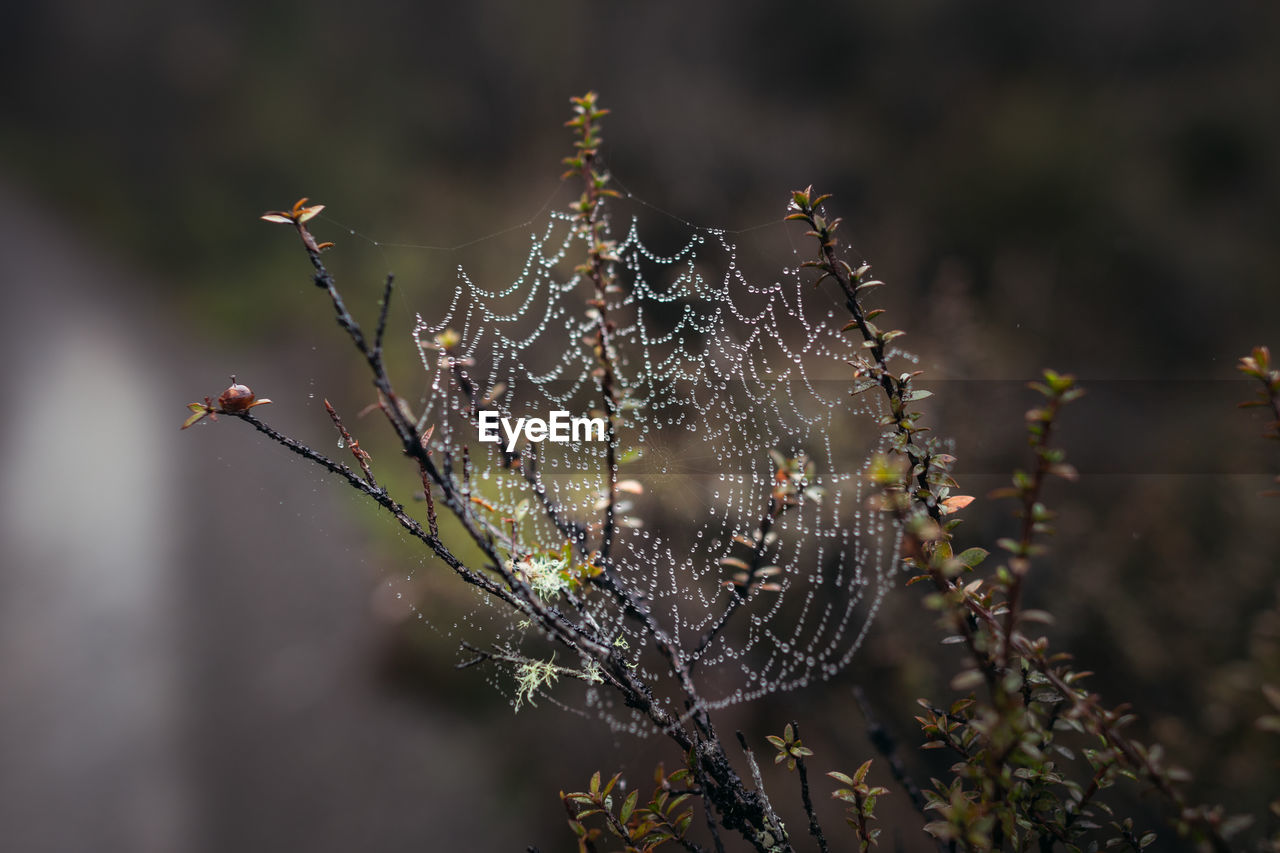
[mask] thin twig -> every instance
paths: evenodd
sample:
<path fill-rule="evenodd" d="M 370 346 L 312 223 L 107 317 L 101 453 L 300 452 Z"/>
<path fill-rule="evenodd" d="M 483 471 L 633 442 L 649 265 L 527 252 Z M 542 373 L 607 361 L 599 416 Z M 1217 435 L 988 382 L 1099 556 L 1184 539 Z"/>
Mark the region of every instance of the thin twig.
<path fill-rule="evenodd" d="M 383 342 L 388 319 L 392 292 L 394 283 L 394 274 L 389 273 L 386 277 L 375 334 L 373 353 L 376 359 L 381 363 Z"/>
<path fill-rule="evenodd" d="M 536 618 L 541 625 L 567 646 L 581 650 L 602 662 L 612 653 L 581 626 L 549 607 L 536 596 L 524 581 L 513 575 L 505 559 L 497 553 L 493 531 L 486 523 L 477 528 L 469 499 L 458 491 L 450 477 L 442 476 L 434 464 L 417 428 L 405 411 L 386 373 L 380 352 L 370 348 L 359 324 L 348 310 L 318 251 L 308 246 L 307 251 L 315 271 L 314 282 L 327 292 L 334 307 L 337 321 L 365 358 L 374 376 L 374 383 L 379 393 L 380 407 L 400 439 L 404 452 L 416 461 L 432 482 L 440 489 L 447 506 L 488 560 L 492 569 L 500 574 L 508 587 L 516 593 L 510 600 L 521 602 L 520 610 Z M 446 454 L 444 462 L 448 465 L 450 457 Z"/>
<path fill-rule="evenodd" d="M 802 801 L 808 819 L 810 833 L 816 838 L 821 853 L 829 853 L 829 849 L 819 821 L 816 815 L 810 793 L 806 764 L 803 755 L 795 756 L 801 788 Z M 800 738 L 799 722 L 793 720 L 791 724 L 794 738 L 797 742 Z"/>
<path fill-rule="evenodd" d="M 238 413 L 223 412 L 228 416 L 237 417 L 285 448 L 346 479 L 348 483 L 389 511 L 407 531 L 428 545 L 432 551 L 466 581 L 499 598 L 522 612 L 528 612 L 527 607 L 507 590 L 484 575 L 468 568 L 447 548 L 437 535 L 427 532 L 403 510 L 402 505 L 390 498 L 385 489 L 373 486 L 355 474 L 348 466 L 334 461 L 303 444 L 280 433 L 248 412 Z"/>
<path fill-rule="evenodd" d="M 527 469 L 524 463 L 527 454 L 506 450 L 500 442 L 496 448 L 503 466 L 509 468 L 519 463 L 521 473 L 534 491 L 547 517 L 562 535 L 569 539 L 585 558 L 589 556 L 586 537 L 588 532 L 583 525 L 563 517 L 560 509 L 550 497 L 537 471 L 536 458 L 533 452 L 527 453 L 530 463 Z M 454 378 L 467 401 L 472 420 L 478 424 L 480 415 L 477 405 L 479 401 L 479 392 L 464 370 L 451 359 Z"/>
<path fill-rule="evenodd" d="M 720 632 L 724 629 L 735 612 L 747 601 L 752 584 L 758 579 L 757 575 L 763 562 L 769 534 L 773 524 L 779 513 L 776 496 L 771 493 L 766 511 L 756 531 L 759 537 L 753 549 L 751 561 L 748 566 L 746 582 L 740 589 L 736 583 L 731 588 L 733 596 L 717 621 L 704 635 L 695 649 L 689 656 L 690 669 L 698 662 Z"/>
<path fill-rule="evenodd" d="M 703 803 L 702 811 L 717 853 L 726 853 L 722 842 L 712 808 L 713 801 L 708 794 L 708 786 L 705 771 L 699 761 L 691 761 L 699 786 Z"/>
<path fill-rule="evenodd" d="M 433 486 L 427 473 L 424 468 L 421 473 L 421 477 L 424 491 L 424 498 L 427 505 L 427 516 L 429 528 L 432 535 L 438 537 L 439 533 L 438 528 L 438 523 L 432 490 Z"/>
<path fill-rule="evenodd" d="M 376 489 L 378 488 L 376 481 L 369 465 L 370 455 L 360 447 L 359 442 L 352 437 L 329 400 L 324 399 L 324 406 L 340 436 L 344 446 L 349 447 L 361 469 L 367 482 Z"/>
<path fill-rule="evenodd" d="M 511 454 L 519 458 L 521 473 L 533 489 L 548 518 L 561 534 L 570 540 L 585 558 L 588 552 L 586 527 L 579 523 L 563 517 L 559 508 L 551 497 L 542 479 L 537 462 L 536 450 L 527 455 Z M 507 451 L 499 449 L 505 456 Z"/>
<path fill-rule="evenodd" d="M 780 845 L 787 850 L 792 849 L 785 831 L 767 795 L 759 767 L 755 759 L 754 754 L 742 732 L 737 730 L 736 736 L 741 748 L 746 756 L 756 789 L 763 803 L 765 813 L 769 822 L 775 844 Z"/>
<path fill-rule="evenodd" d="M 441 490 L 445 503 L 471 539 L 488 559 L 491 569 L 501 575 L 511 594 L 485 576 L 468 569 L 465 577 L 470 583 L 472 575 L 484 582 L 475 584 L 488 591 L 503 590 L 503 600 L 530 616 L 565 645 L 583 652 L 599 660 L 605 660 L 611 652 L 583 628 L 542 602 L 522 580 L 513 575 L 505 560 L 496 551 L 492 530 L 477 528 L 468 501 L 458 491 L 450 478 L 441 475 L 434 463 L 420 433 L 402 407 L 387 375 L 380 355 L 369 347 L 359 324 L 350 313 L 318 251 L 308 247 L 308 255 L 316 272 L 313 281 L 327 292 L 334 307 L 337 321 L 364 356 L 373 374 L 381 409 L 400 439 L 405 453 L 416 461 L 425 475 Z M 395 507 L 407 529 L 409 524 L 421 532 L 421 538 L 430 536 L 395 503 L 386 498 Z M 463 566 L 460 561 L 450 555 L 456 572 Z M 261 430 L 265 425 L 255 419 L 245 416 Z M 296 452 L 304 446 L 288 438 Z M 369 487 L 370 494 L 385 494 L 385 490 L 375 490 Z M 439 544 L 438 534 L 431 539 Z M 282 440 L 286 437 L 271 431 Z"/>

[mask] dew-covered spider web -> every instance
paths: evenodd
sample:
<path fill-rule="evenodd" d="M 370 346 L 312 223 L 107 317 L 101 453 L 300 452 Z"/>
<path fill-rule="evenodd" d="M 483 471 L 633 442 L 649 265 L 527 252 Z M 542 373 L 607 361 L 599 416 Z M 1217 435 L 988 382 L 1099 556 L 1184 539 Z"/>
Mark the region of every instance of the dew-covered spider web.
<path fill-rule="evenodd" d="M 651 684 L 670 683 L 669 670 L 638 619 L 626 615 L 615 599 L 582 579 L 583 565 L 601 562 L 626 590 L 649 609 L 692 669 L 705 707 L 716 708 L 833 677 L 854 658 L 898 572 L 898 532 L 867 507 L 866 467 L 873 453 L 884 448 L 883 401 L 874 394 L 852 395 L 852 364 L 862 342 L 841 329 L 849 319 L 840 299 L 811 285 L 816 275 L 799 267 L 811 248 L 795 227 L 797 247 L 771 275 L 747 274 L 731 233 L 684 224 L 663 252 L 645 242 L 642 212 L 618 228 L 623 201 L 609 201 L 615 245 L 611 288 L 600 305 L 583 269 L 587 246 L 570 213 L 544 213 L 531 227 L 522 266 L 496 283 L 480 279 L 459 264 L 452 293 L 418 309 L 414 335 L 427 381 L 414 410 L 434 450 L 511 567 L 550 605 L 587 624 Z M 469 645 L 504 653 L 492 679 L 516 703 L 547 700 L 606 718 L 616 727 L 644 731 L 607 684 L 592 684 L 592 664 L 573 660 L 499 602 L 483 598 L 463 622 Z M 601 310 L 611 326 L 609 351 L 617 410 L 612 443 L 585 430 L 567 443 L 518 438 L 513 448 L 501 426 L 497 443 L 480 441 L 482 412 L 506 419 L 607 419 L 598 335 Z M 529 686 L 526 657 L 584 674 Z M 607 559 L 600 555 L 613 477 L 613 531 Z M 677 716 L 686 709 L 671 698 Z"/>

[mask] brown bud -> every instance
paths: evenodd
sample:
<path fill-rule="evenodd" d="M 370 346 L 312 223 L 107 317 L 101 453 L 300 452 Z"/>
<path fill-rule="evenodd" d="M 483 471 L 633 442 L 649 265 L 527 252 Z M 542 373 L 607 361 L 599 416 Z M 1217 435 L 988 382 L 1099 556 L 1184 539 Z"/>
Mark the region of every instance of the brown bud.
<path fill-rule="evenodd" d="M 232 413 L 237 413 L 246 411 L 252 407 L 271 402 L 266 399 L 258 400 L 252 390 L 246 386 L 238 383 L 234 374 L 231 378 L 233 384 L 220 394 L 218 398 L 218 405 L 223 412 Z"/>

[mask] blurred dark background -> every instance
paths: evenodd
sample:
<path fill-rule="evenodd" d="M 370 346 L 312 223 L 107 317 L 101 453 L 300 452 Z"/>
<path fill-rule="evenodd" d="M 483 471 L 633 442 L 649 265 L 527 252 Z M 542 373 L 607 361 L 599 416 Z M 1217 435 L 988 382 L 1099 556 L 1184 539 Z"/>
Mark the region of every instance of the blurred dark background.
<path fill-rule="evenodd" d="M 470 601 L 355 498 L 233 423 L 178 434 L 186 402 L 219 392 L 232 372 L 272 399 L 271 422 L 315 444 L 332 441 L 319 398 L 354 413 L 369 402 L 368 386 L 290 235 L 255 218 L 304 194 L 329 206 L 314 233 L 339 243 L 331 257 L 352 305 L 368 312 L 388 269 L 400 276 L 393 355 L 410 378 L 412 313 L 437 310 L 459 262 L 479 276 L 518 272 L 525 230 L 450 252 L 375 246 L 348 227 L 382 242 L 452 247 L 528 222 L 557 191 L 569 97 L 594 87 L 609 108 L 603 156 L 621 183 L 652 207 L 651 232 L 678 243 L 683 228 L 657 208 L 693 222 L 741 230 L 781 219 L 788 191 L 810 183 L 832 193 L 846 236 L 891 284 L 883 303 L 941 389 L 930 418 L 956 440 L 964 491 L 983 496 L 1019 458 L 1022 402 L 986 380 L 1025 380 L 1045 365 L 1076 373 L 1098 393 L 1063 423 L 1083 481 L 1049 494 L 1062 511 L 1054 554 L 1034 576 L 1030 604 L 1055 612 L 1054 644 L 1074 651 L 1106 698 L 1135 703 L 1142 729 L 1197 775 L 1193 795 L 1257 814 L 1276 786 L 1277 743 L 1251 726 L 1264 707 L 1257 685 L 1280 680 L 1280 505 L 1255 497 L 1279 462 L 1257 437 L 1262 421 L 1231 408 L 1252 391 L 1234 380 L 1233 362 L 1258 342 L 1279 346 L 1280 5 L 1243 0 L 1046 4 L 975 0 L 874 3 L 588 2 L 413 4 L 384 1 L 236 2 L 9 3 L 0 32 L 0 320 L 4 567 L 0 582 L 0 847 L 16 850 L 498 850 L 571 848 L 556 793 L 621 768 L 643 786 L 663 745 L 615 738 L 549 706 L 513 713 L 476 671 L 454 672 L 449 614 Z M 798 716 L 824 768 L 852 769 L 872 754 L 848 686 L 861 682 L 921 778 L 939 770 L 915 753 L 914 697 L 945 697 L 954 662 L 911 589 L 894 596 L 851 672 L 831 684 L 733 710 L 724 720 L 759 739 Z M 898 793 L 884 801 L 885 838 L 922 850 L 917 822 Z M 1004 508 L 980 499 L 964 532 L 976 543 L 1011 529 Z M 790 244 L 781 225 L 741 236 L 748 248 Z M 1158 803 L 1130 803 L 1155 825 Z M 375 459 L 395 454 L 370 434 Z M 438 627 L 420 629 L 411 601 Z"/>

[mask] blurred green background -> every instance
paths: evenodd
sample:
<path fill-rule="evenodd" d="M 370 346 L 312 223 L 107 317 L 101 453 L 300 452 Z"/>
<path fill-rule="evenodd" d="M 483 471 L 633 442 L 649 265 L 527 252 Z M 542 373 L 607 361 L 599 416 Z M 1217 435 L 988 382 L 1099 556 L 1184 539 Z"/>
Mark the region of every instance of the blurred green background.
<path fill-rule="evenodd" d="M 272 399 L 271 422 L 313 443 L 331 442 L 320 396 L 353 413 L 369 402 L 367 382 L 314 288 L 292 235 L 255 217 L 304 195 L 328 206 L 314 233 L 339 244 L 331 256 L 352 307 L 368 316 L 385 271 L 399 274 L 392 355 L 412 379 L 411 317 L 439 309 L 459 262 L 483 277 L 517 272 L 527 238 L 522 228 L 455 252 L 376 247 L 351 227 L 380 242 L 452 247 L 528 222 L 557 192 L 569 97 L 594 87 L 608 107 L 603 158 L 624 187 L 653 207 L 649 231 L 677 243 L 684 229 L 656 208 L 693 222 L 740 230 L 781 219 L 789 191 L 810 183 L 832 194 L 846 236 L 892 285 L 883 302 L 943 392 L 929 414 L 942 434 L 956 436 L 963 491 L 983 496 L 1019 458 L 1021 401 L 994 399 L 977 380 L 1023 380 L 1045 365 L 1076 373 L 1098 392 L 1063 424 L 1084 479 L 1049 495 L 1063 510 L 1054 553 L 1033 580 L 1030 604 L 1056 612 L 1055 645 L 1074 650 L 1108 700 L 1134 702 L 1143 728 L 1196 774 L 1195 795 L 1255 813 L 1275 789 L 1280 746 L 1252 728 L 1264 679 L 1280 683 L 1280 505 L 1255 497 L 1279 462 L 1258 438 L 1262 419 L 1236 412 L 1235 360 L 1258 342 L 1280 347 L 1280 62 L 1280 6 L 1248 0 L 1048 4 L 979 0 L 874 3 L 588 2 L 415 4 L 386 1 L 231 2 L 11 3 L 0 31 L 0 283 L 3 287 L 4 568 L 0 584 L 0 835 L 18 850 L 454 850 L 569 849 L 555 791 L 580 786 L 595 768 L 648 778 L 656 743 L 619 741 L 547 706 L 516 715 L 476 672 L 453 672 L 454 644 L 405 618 L 414 600 L 441 626 L 466 599 L 355 499 L 232 423 L 177 434 L 186 402 L 219 392 L 232 372 Z M 922 779 L 939 769 L 914 753 L 913 698 L 943 696 L 955 661 L 910 589 L 894 597 L 847 678 L 727 713 L 725 722 L 760 738 L 797 716 L 826 767 L 850 770 L 872 753 L 847 688 L 861 682 Z M 886 839 L 922 850 L 918 824 L 898 794 L 885 800 Z M 964 533 L 977 543 L 1010 529 L 1004 508 L 979 500 Z M 742 239 L 764 255 L 788 233 L 774 227 Z M 377 460 L 395 457 L 383 438 L 368 436 Z M 1158 821 L 1158 804 L 1135 801 L 1148 823 Z"/>

